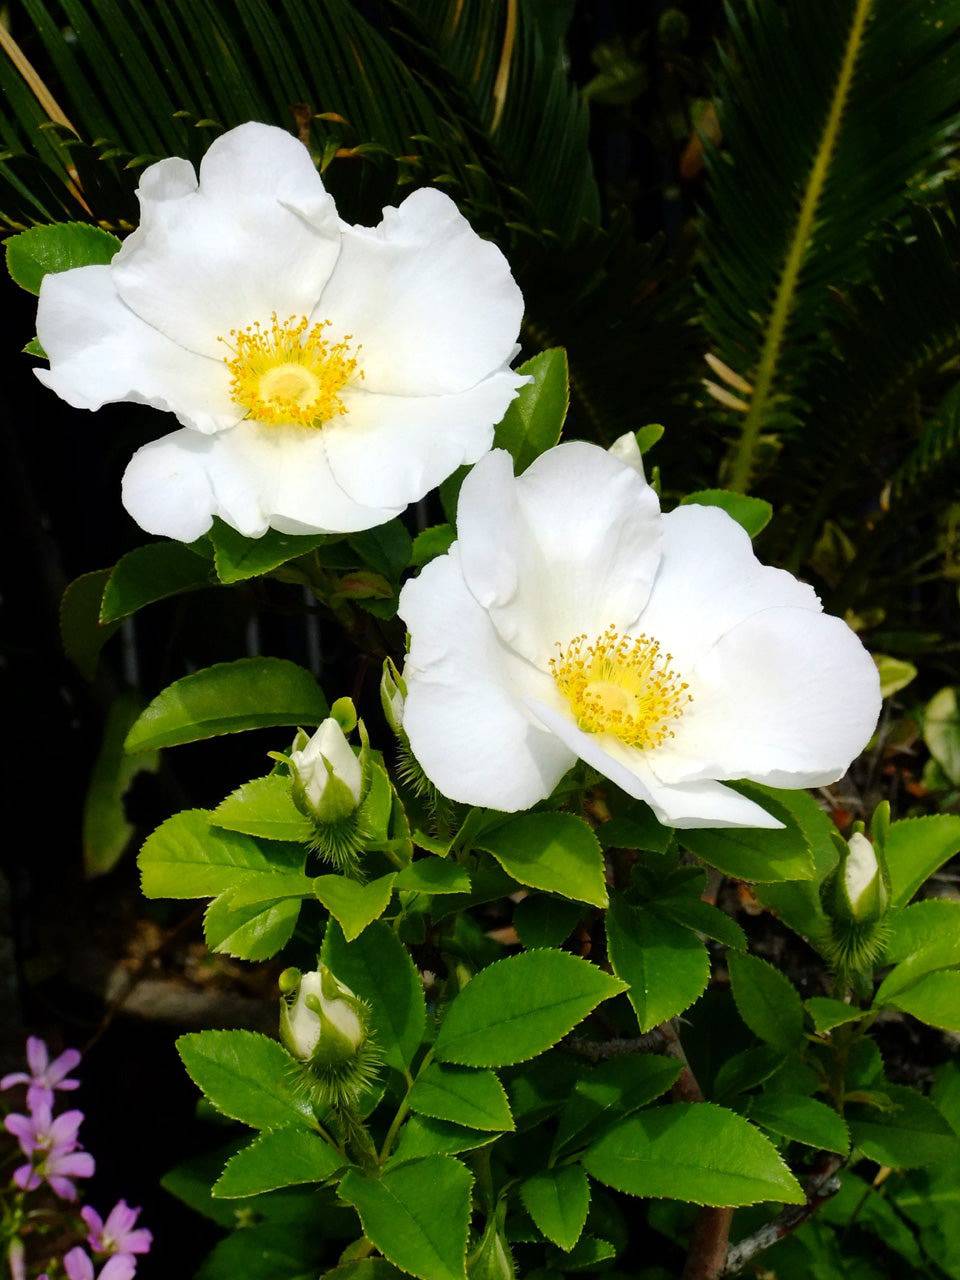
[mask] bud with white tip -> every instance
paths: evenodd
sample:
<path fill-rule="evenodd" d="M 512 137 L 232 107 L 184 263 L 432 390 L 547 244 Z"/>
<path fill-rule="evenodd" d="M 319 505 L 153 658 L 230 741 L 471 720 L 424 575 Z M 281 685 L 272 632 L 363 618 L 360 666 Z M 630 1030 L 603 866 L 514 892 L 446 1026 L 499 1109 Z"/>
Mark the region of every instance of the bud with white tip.
<path fill-rule="evenodd" d="M 351 1105 L 372 1080 L 379 1057 L 370 1040 L 370 1017 L 367 1005 L 333 975 L 329 968 L 321 963 L 316 970 L 301 975 L 296 969 L 285 970 L 279 981 L 281 991 L 280 1036 L 288 1051 L 309 1069 L 313 1085 L 326 1105 L 342 1107 Z"/>
<path fill-rule="evenodd" d="M 340 822 L 354 812 L 360 803 L 363 786 L 363 772 L 362 765 L 350 746 L 339 721 L 330 717 L 324 720 L 311 738 L 299 733 L 288 761 L 295 780 L 295 796 L 303 809 L 318 822 L 328 824 Z"/>
<path fill-rule="evenodd" d="M 395 737 L 404 737 L 402 722 L 407 690 L 406 683 L 392 660 L 388 657 L 384 661 L 380 685 L 380 693 L 381 703 L 385 718 Z"/>
<path fill-rule="evenodd" d="M 885 913 L 889 898 L 882 869 L 873 845 L 865 834 L 856 831 L 848 840 L 846 857 L 841 859 L 841 868 L 837 887 L 852 920 L 861 924 L 878 920 Z"/>
<path fill-rule="evenodd" d="M 827 949 L 836 972 L 845 976 L 867 972 L 876 962 L 882 952 L 887 932 L 885 920 L 890 904 L 890 885 L 885 856 L 886 835 L 889 825 L 889 808 L 884 803 L 876 810 L 871 827 L 871 839 L 865 834 L 861 822 L 847 841 L 835 834 L 839 855 L 838 867 L 825 879 L 821 889 L 821 900 L 830 925 Z"/>

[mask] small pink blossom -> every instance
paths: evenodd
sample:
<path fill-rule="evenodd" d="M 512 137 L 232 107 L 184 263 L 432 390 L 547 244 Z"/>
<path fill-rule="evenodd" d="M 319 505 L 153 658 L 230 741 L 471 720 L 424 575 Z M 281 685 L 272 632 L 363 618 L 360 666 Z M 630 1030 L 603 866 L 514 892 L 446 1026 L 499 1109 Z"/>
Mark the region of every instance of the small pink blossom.
<path fill-rule="evenodd" d="M 45 1042 L 37 1037 L 29 1037 L 25 1046 L 29 1073 L 19 1072 L 7 1074 L 0 1081 L 0 1092 L 22 1084 L 28 1085 L 27 1103 L 31 1112 L 41 1103 L 53 1106 L 55 1090 L 73 1090 L 79 1087 L 79 1080 L 68 1078 L 70 1073 L 79 1063 L 82 1057 L 76 1049 L 68 1049 L 51 1062 L 48 1048 Z"/>
<path fill-rule="evenodd" d="M 77 1134 L 84 1115 L 78 1110 L 66 1112 L 54 1119 L 47 1103 L 37 1104 L 29 1116 L 13 1113 L 4 1119 L 4 1128 L 18 1139 L 21 1150 L 30 1161 L 14 1170 L 13 1181 L 23 1191 L 35 1191 L 45 1180 L 58 1197 L 67 1200 L 76 1200 L 76 1190 L 72 1179 L 92 1177 L 95 1167 L 92 1156 L 78 1148 Z"/>
<path fill-rule="evenodd" d="M 152 1244 L 152 1234 L 148 1229 L 135 1227 L 141 1209 L 131 1208 L 122 1199 L 112 1209 L 105 1222 L 91 1206 L 85 1206 L 81 1211 L 81 1216 L 88 1227 L 87 1244 L 95 1253 L 103 1255 L 131 1255 L 148 1253 Z"/>
<path fill-rule="evenodd" d="M 92 1260 L 82 1247 L 78 1246 L 69 1251 L 62 1260 L 68 1280 L 132 1280 L 136 1271 L 136 1260 L 131 1255 L 116 1255 L 110 1258 L 97 1274 Z"/>

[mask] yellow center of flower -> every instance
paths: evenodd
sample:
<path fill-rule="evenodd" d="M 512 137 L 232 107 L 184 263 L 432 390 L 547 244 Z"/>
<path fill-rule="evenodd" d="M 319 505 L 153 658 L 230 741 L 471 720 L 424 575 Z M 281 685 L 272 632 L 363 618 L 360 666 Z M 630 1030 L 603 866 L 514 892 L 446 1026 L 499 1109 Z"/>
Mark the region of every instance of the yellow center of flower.
<path fill-rule="evenodd" d="M 231 330 L 228 346 L 234 354 L 224 360 L 231 375 L 230 396 L 254 420 L 271 425 L 290 424 L 317 427 L 346 411 L 340 393 L 357 374 L 359 360 L 351 351 L 349 335 L 336 344 L 323 337 L 329 320 L 311 326 L 305 317 L 292 317 L 281 323 L 274 312 L 269 329 L 257 322 L 241 330 Z"/>
<path fill-rule="evenodd" d="M 622 635 L 611 625 L 602 635 L 592 641 L 585 634 L 573 638 L 548 664 L 559 690 L 567 699 L 580 729 L 592 733 L 613 735 L 627 745 L 643 749 L 656 748 L 675 733 L 672 727 L 692 699 L 686 682 L 682 682 L 670 667 L 671 655 L 662 653 L 658 642 L 644 635 L 629 637 Z"/>

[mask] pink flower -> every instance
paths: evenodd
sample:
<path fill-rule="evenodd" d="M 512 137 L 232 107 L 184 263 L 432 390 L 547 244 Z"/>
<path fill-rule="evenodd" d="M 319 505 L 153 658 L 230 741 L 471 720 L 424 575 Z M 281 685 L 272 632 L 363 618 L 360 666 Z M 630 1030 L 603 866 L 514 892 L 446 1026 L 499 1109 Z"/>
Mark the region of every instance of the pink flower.
<path fill-rule="evenodd" d="M 5 1075 L 0 1081 L 0 1092 L 21 1084 L 28 1085 L 27 1104 L 32 1112 L 41 1102 L 53 1107 L 55 1090 L 74 1090 L 80 1085 L 78 1080 L 67 1078 L 81 1060 L 81 1054 L 75 1049 L 68 1049 L 51 1062 L 47 1046 L 43 1040 L 36 1037 L 28 1037 L 26 1051 L 29 1073 L 17 1072 Z"/>
<path fill-rule="evenodd" d="M 68 1280 L 132 1280 L 136 1271 L 136 1261 L 129 1255 L 118 1255 L 111 1257 L 97 1275 L 92 1261 L 82 1247 L 77 1246 L 64 1256 L 63 1263 Z"/>
<path fill-rule="evenodd" d="M 122 1199 L 112 1209 L 105 1222 L 91 1206 L 85 1206 L 81 1211 L 81 1216 L 88 1227 L 87 1244 L 95 1253 L 103 1255 L 131 1255 L 148 1253 L 152 1244 L 152 1234 L 148 1229 L 135 1227 L 141 1208 L 131 1208 Z"/>
<path fill-rule="evenodd" d="M 61 1199 L 74 1200 L 77 1192 L 72 1179 L 93 1176 L 95 1166 L 92 1156 L 78 1148 L 77 1133 L 84 1114 L 78 1110 L 66 1112 L 54 1119 L 47 1102 L 34 1107 L 30 1116 L 11 1114 L 4 1119 L 4 1127 L 18 1140 L 21 1150 L 30 1162 L 15 1169 L 13 1176 L 14 1184 L 24 1191 L 35 1191 L 44 1180 Z"/>

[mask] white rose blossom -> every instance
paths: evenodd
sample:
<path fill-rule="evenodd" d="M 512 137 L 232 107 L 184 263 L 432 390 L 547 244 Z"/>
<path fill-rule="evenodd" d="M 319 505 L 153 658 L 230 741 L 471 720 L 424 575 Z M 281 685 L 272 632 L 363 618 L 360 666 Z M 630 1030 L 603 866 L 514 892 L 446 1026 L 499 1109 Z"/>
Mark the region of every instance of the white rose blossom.
<path fill-rule="evenodd" d="M 142 220 L 108 265 L 93 265 L 45 276 L 40 293 L 36 331 L 51 365 L 37 376 L 72 406 L 93 410 L 116 400 L 143 403 L 174 414 L 183 428 L 137 451 L 123 476 L 123 505 L 146 531 L 190 542 L 205 533 L 215 515 L 246 536 L 259 537 L 270 527 L 286 533 L 358 531 L 384 523 L 429 491 L 462 464 L 476 462 L 491 446 L 494 428 L 524 379 L 510 369 L 523 309 L 522 297 L 500 249 L 477 236 L 450 198 L 434 189 L 416 190 L 372 228 L 342 223 L 305 146 L 280 128 L 249 122 L 214 140 L 196 173 L 186 159 L 168 158 L 145 169 L 138 189 Z"/>
<path fill-rule="evenodd" d="M 429 779 L 450 799 L 506 811 L 522 810 L 546 798 L 578 757 L 650 807 L 662 823 L 676 827 L 781 826 L 775 817 L 722 782 L 745 779 L 793 789 L 837 780 L 870 738 L 881 707 L 877 667 L 845 622 L 824 614 L 813 588 L 756 559 L 747 533 L 721 509 L 690 504 L 663 515 L 634 450 L 570 442 L 552 448 L 515 479 L 510 455 L 498 449 L 484 457 L 465 479 L 459 500 L 458 539 L 447 554 L 431 562 L 401 593 L 400 613 L 410 631 L 403 724 L 414 754 Z"/>

